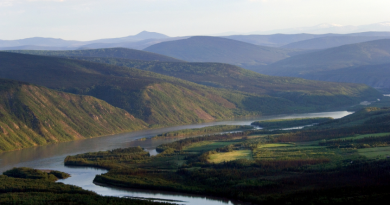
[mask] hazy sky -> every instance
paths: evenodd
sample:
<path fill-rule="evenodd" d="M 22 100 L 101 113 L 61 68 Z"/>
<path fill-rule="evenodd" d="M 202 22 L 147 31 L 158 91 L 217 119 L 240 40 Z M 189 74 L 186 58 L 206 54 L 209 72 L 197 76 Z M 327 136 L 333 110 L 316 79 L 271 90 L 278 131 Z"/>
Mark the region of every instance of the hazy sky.
<path fill-rule="evenodd" d="M 159 32 L 171 36 L 200 35 L 223 33 L 229 31 L 244 32 L 261 31 L 294 27 L 312 26 L 323 23 L 335 23 L 345 25 L 360 25 L 390 21 L 390 0 L 385 0 L 0 0 L 0 39 L 7 40 L 39 36 L 61 38 L 69 40 L 86 40 L 133 35 L 144 30 Z"/>

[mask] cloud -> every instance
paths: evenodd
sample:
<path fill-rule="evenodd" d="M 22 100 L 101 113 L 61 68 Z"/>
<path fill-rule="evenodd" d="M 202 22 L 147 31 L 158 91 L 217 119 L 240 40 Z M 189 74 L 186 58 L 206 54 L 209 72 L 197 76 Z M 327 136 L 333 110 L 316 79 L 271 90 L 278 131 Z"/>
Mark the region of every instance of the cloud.
<path fill-rule="evenodd" d="M 31 2 L 64 2 L 67 0 L 0 0 L 0 7 L 7 7 L 15 5 L 17 3 Z"/>
<path fill-rule="evenodd" d="M 3 7 L 12 6 L 15 1 L 13 0 L 0 0 L 0 7 Z"/>

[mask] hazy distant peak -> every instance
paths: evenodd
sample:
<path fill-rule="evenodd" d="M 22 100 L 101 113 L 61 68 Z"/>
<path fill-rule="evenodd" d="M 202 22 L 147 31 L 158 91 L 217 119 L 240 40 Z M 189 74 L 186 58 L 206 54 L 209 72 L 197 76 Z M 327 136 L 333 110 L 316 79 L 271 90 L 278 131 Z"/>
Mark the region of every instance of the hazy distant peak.
<path fill-rule="evenodd" d="M 315 27 L 321 28 L 325 28 L 340 27 L 344 27 L 344 25 L 331 23 L 322 23 L 324 24 L 320 24 Z"/>
<path fill-rule="evenodd" d="M 169 36 L 159 33 L 155 32 L 154 32 L 143 31 L 133 36 L 130 37 L 133 37 L 143 39 L 154 39 L 169 38 Z"/>
<path fill-rule="evenodd" d="M 390 21 L 386 21 L 388 22 L 383 22 L 379 23 L 379 25 L 386 26 L 390 26 Z"/>
<path fill-rule="evenodd" d="M 252 34 L 277 34 L 275 33 L 293 34 L 305 33 L 312 34 L 325 34 L 329 33 L 338 34 L 343 34 L 354 33 L 374 31 L 381 31 L 383 32 L 390 31 L 390 21 L 386 21 L 384 22 L 358 26 L 348 25 L 344 25 L 333 23 L 325 23 L 310 27 L 302 27 L 294 28 L 282 29 L 267 31 L 262 31 L 252 32 Z"/>

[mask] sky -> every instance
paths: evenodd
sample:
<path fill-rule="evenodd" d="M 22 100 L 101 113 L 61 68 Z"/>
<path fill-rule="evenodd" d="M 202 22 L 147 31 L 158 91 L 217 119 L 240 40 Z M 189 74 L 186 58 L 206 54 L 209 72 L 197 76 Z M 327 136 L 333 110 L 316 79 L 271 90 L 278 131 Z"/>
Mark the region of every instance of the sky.
<path fill-rule="evenodd" d="M 51 37 L 69 40 L 92 40 L 96 39 L 122 37 L 136 34 L 144 30 L 162 33 L 171 36 L 208 35 L 230 32 L 247 33 L 257 31 L 263 31 L 299 27 L 313 26 L 324 23 L 334 23 L 344 25 L 362 25 L 390 21 L 390 0 L 385 0 L 0 0 L 0 40 L 11 40 L 32 37 Z"/>

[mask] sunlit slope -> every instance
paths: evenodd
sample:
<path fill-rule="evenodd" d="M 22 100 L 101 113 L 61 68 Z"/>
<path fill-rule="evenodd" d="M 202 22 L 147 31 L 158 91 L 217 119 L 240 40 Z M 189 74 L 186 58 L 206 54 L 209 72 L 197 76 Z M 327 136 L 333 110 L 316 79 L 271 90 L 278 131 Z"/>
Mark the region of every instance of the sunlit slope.
<path fill-rule="evenodd" d="M 51 56 L 68 57 L 72 56 L 91 57 L 102 57 L 121 58 L 135 60 L 153 61 L 172 62 L 181 62 L 181 60 L 166 56 L 154 53 L 139 50 L 123 48 L 105 48 L 101 49 L 97 49 L 77 50 L 59 51 L 37 50 L 14 50 L 9 52 L 25 54 L 40 55 Z"/>
<path fill-rule="evenodd" d="M 382 40 L 378 40 L 355 44 L 341 46 L 311 53 L 303 54 L 291 57 L 272 64 L 258 69 L 257 71 L 264 74 L 283 76 L 293 76 L 297 77 L 322 71 L 326 71 L 351 67 L 354 66 L 370 65 L 390 63 L 390 39 L 384 39 Z M 354 73 L 350 74 L 354 76 Z"/>
<path fill-rule="evenodd" d="M 84 60 L 141 69 L 179 78 L 194 82 L 199 84 L 251 93 L 258 95 L 267 95 L 276 97 L 280 97 L 298 104 L 308 106 L 323 106 L 336 107 L 342 105 L 350 104 L 361 100 L 374 99 L 381 97 L 379 93 L 373 89 L 365 85 L 359 84 L 335 83 L 307 80 L 298 78 L 269 76 L 250 71 L 233 65 L 217 63 L 182 63 L 133 61 L 131 60 L 107 58 L 77 58 Z"/>
<path fill-rule="evenodd" d="M 147 123 L 135 118 L 135 117 L 124 110 L 114 107 L 107 103 L 90 96 L 84 96 L 71 94 L 52 90 L 46 88 L 8 80 L 0 79 L 0 152 L 53 143 L 93 137 L 143 129 L 147 128 Z"/>
<path fill-rule="evenodd" d="M 152 52 L 192 62 L 214 62 L 227 63 L 237 65 L 264 65 L 278 61 L 289 57 L 291 51 L 286 49 L 275 48 L 255 45 L 235 40 L 217 37 L 199 36 L 186 39 L 166 42 L 155 44 L 143 50 Z"/>

